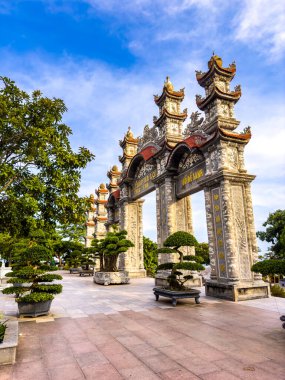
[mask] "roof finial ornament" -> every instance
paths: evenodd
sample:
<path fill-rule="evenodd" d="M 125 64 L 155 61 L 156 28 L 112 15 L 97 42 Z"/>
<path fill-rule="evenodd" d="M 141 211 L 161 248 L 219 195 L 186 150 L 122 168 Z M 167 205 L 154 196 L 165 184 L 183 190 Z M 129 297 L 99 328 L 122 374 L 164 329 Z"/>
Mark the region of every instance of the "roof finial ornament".
<path fill-rule="evenodd" d="M 214 50 L 213 49 L 212 56 L 216 55 L 215 54 Z"/>
<path fill-rule="evenodd" d="M 126 134 L 127 137 L 131 137 L 132 139 L 133 135 L 133 131 L 132 133 L 131 128 L 129 125 L 128 130 Z"/>
<path fill-rule="evenodd" d="M 164 87 L 169 91 L 173 91 L 174 90 L 173 85 L 170 80 L 169 76 L 166 76 L 166 79 L 164 83 Z"/>

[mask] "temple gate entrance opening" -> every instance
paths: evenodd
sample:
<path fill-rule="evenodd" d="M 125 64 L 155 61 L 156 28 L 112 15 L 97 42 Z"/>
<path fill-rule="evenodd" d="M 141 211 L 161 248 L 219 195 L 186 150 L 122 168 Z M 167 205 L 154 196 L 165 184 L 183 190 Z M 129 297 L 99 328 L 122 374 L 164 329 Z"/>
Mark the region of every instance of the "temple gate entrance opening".
<path fill-rule="evenodd" d="M 200 191 L 204 192 L 211 269 L 211 278 L 206 283 L 206 294 L 235 301 L 254 298 L 268 297 L 268 285 L 263 282 L 260 275 L 251 273 L 251 266 L 257 259 L 257 248 L 251 196 L 251 183 L 255 176 L 248 174 L 244 164 L 244 148 L 251 138 L 250 127 L 246 128 L 240 133 L 234 131 L 240 123 L 234 116 L 234 106 L 241 96 L 241 86 L 236 86 L 234 91 L 230 91 L 230 83 L 236 72 L 235 63 L 223 68 L 221 57 L 213 55 L 208 63 L 208 72 L 196 72 L 197 81 L 205 90 L 205 97 L 196 96 L 196 103 L 199 109 L 205 113 L 204 119 L 198 111 L 191 114 L 190 123 L 183 129 L 183 123 L 187 117 L 187 109 L 181 110 L 181 104 L 184 98 L 184 89 L 176 91 L 167 76 L 161 95 L 155 95 L 154 100 L 159 109 L 159 116 L 153 118 L 153 127 L 145 126 L 143 134 L 140 138 L 135 138 L 130 128 L 120 143 L 123 153 L 119 159 L 122 165 L 122 171 L 115 165 L 107 174 L 111 182 L 106 186 L 101 184 L 97 193 L 98 197 L 89 213 L 87 242 L 91 231 L 100 236 L 103 224 L 108 231 L 114 223 L 128 231 L 128 237 L 136 246 L 120 255 L 119 268 L 129 272 L 130 277 L 146 276 L 143 261 L 142 197 L 151 192 L 156 192 L 157 241 L 160 248 L 169 235 L 179 230 L 193 233 L 191 202 L 191 195 Z M 106 192 L 110 194 L 107 200 Z"/>

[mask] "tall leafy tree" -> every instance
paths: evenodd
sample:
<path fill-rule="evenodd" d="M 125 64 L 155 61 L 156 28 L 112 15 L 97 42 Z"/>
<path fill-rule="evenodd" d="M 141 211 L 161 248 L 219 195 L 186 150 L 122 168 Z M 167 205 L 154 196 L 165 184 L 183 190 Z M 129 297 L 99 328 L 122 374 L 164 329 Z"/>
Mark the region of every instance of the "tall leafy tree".
<path fill-rule="evenodd" d="M 144 236 L 143 237 L 143 242 L 144 262 L 144 266 L 147 272 L 147 275 L 152 276 L 156 275 L 155 274 L 158 263 L 157 246 L 157 244 L 150 239 Z"/>
<path fill-rule="evenodd" d="M 95 157 L 86 147 L 80 147 L 78 153 L 73 151 L 68 138 L 72 132 L 70 128 L 62 122 L 62 118 L 67 109 L 62 99 L 44 97 L 39 90 L 35 91 L 30 95 L 18 88 L 12 80 L 0 76 L 0 207 L 2 211 L 0 217 L 0 232 L 9 232 L 13 235 L 21 234 L 27 235 L 31 229 L 39 227 L 54 228 L 57 223 L 77 223 L 82 220 L 86 201 L 77 195 L 80 186 L 81 170 Z"/>
<path fill-rule="evenodd" d="M 268 219 L 262 224 L 267 229 L 264 231 L 258 231 L 257 236 L 260 240 L 269 242 L 271 245 L 270 249 L 271 253 L 268 255 L 272 258 L 279 259 L 285 259 L 285 210 L 278 209 L 274 212 L 269 214 Z"/>

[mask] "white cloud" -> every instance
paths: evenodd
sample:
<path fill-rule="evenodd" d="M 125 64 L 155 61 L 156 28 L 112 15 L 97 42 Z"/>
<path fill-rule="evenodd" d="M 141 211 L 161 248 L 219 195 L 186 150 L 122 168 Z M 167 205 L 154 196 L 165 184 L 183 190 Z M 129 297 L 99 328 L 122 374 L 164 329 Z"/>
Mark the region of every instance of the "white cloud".
<path fill-rule="evenodd" d="M 285 23 L 285 2 L 281 0 L 247 0 L 243 2 L 243 6 L 241 9 L 234 22 L 236 39 L 246 44 L 251 46 L 255 49 L 268 56 L 267 58 L 272 61 L 277 60 L 283 56 L 285 51 L 285 31 L 284 27 Z"/>

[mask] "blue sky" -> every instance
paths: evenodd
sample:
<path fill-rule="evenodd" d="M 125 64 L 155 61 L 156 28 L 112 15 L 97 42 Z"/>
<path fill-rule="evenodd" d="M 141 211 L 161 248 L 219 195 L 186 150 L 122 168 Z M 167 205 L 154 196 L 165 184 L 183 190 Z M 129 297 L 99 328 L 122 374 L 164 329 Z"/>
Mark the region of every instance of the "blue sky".
<path fill-rule="evenodd" d="M 118 144 L 130 124 L 136 136 L 140 135 L 145 124 L 151 124 L 157 109 L 153 101 L 153 94 L 160 93 L 165 78 L 168 74 L 176 88 L 185 87 L 186 96 L 183 104 L 190 113 L 197 110 L 195 103 L 195 94 L 204 94 L 195 79 L 195 70 L 206 70 L 208 61 L 213 51 L 223 58 L 225 67 L 235 59 L 238 71 L 232 85 L 242 84 L 242 96 L 236 107 L 236 118 L 241 121 L 240 130 L 250 124 L 253 137 L 246 149 L 246 165 L 249 173 L 258 175 L 252 186 L 256 226 L 258 230 L 269 213 L 285 206 L 285 64 L 285 2 L 278 0 L 245 0 L 226 2 L 222 0 L 116 0 L 44 0 L 16 1 L 0 0 L 0 74 L 14 79 L 19 86 L 26 90 L 41 89 L 46 96 L 63 98 L 68 108 L 64 121 L 73 129 L 72 144 L 75 150 L 81 145 L 88 146 L 96 155 L 96 160 L 83 172 L 81 194 L 88 195 L 102 182 L 107 182 L 106 173 L 111 166 L 118 163 L 117 157 L 122 153 Z M 205 218 L 202 193 L 193 197 L 195 232 L 199 240 L 206 240 Z M 155 204 L 154 193 L 147 197 L 144 208 L 145 220 L 145 234 L 155 239 Z"/>

